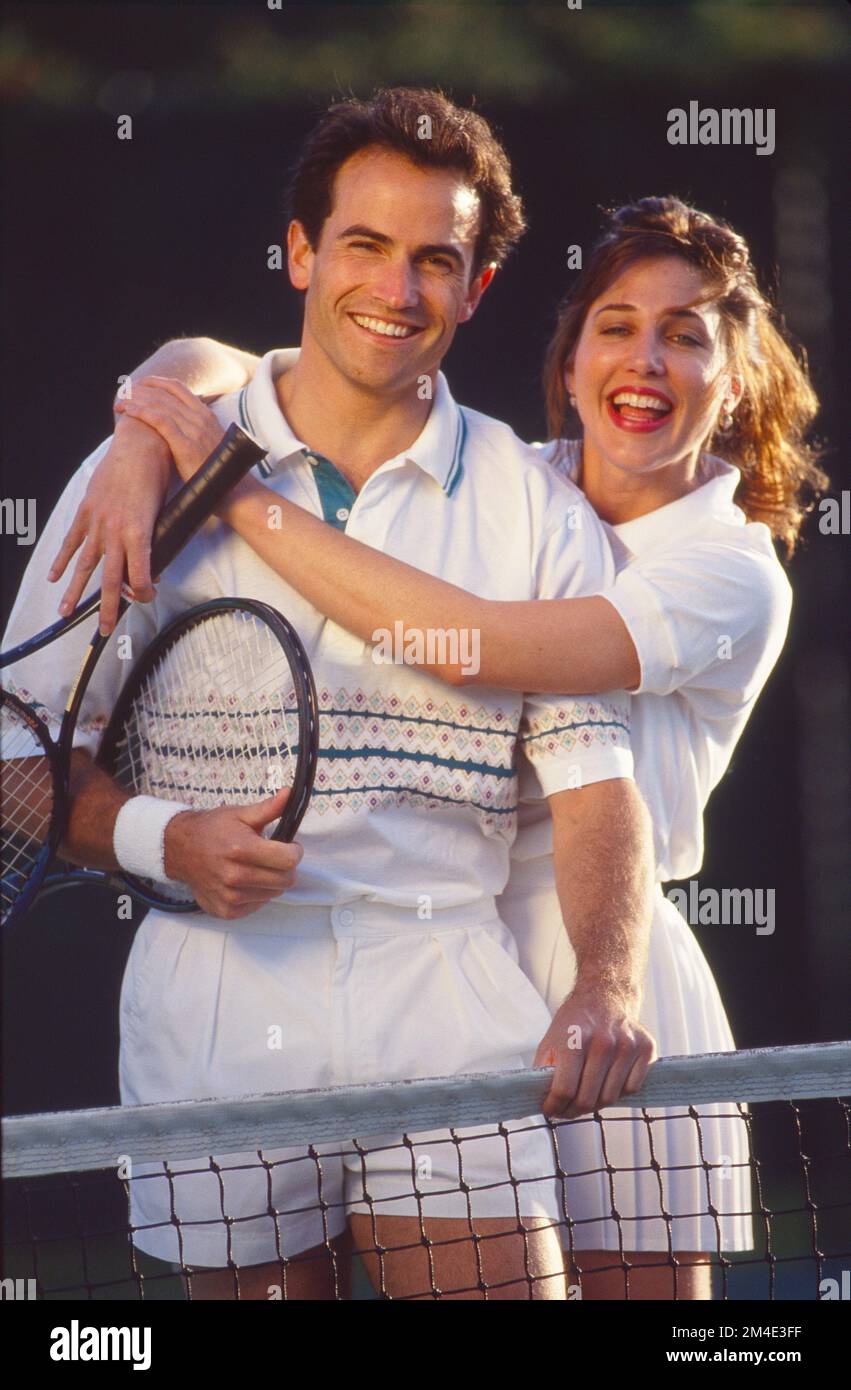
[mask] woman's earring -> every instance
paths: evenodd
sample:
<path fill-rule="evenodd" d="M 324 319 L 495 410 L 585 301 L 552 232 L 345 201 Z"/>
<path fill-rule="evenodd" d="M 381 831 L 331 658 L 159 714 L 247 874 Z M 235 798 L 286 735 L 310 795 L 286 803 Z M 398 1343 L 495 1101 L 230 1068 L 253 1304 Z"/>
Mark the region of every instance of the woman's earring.
<path fill-rule="evenodd" d="M 576 397 L 573 393 L 569 393 L 569 401 L 571 408 L 575 409 L 577 404 Z"/>
<path fill-rule="evenodd" d="M 731 430 L 733 423 L 733 415 L 728 407 L 724 407 L 719 417 L 718 426 L 719 430 L 723 433 L 727 433 Z"/>

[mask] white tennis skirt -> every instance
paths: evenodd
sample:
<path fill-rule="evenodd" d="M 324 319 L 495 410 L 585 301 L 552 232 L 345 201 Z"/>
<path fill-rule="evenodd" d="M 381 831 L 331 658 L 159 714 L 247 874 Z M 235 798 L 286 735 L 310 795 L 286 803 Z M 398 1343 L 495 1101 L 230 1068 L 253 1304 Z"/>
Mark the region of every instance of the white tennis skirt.
<path fill-rule="evenodd" d="M 686 1109 L 661 1109 L 644 1112 L 620 1108 L 607 1109 L 604 1122 L 586 1117 L 557 1125 L 565 1210 L 564 1245 L 577 1250 L 666 1251 L 714 1252 L 753 1248 L 750 1147 L 745 1113 L 733 1103 L 700 1106 L 697 1118 Z M 655 1038 L 659 1057 L 734 1050 L 735 1044 L 712 972 L 686 921 L 657 886 L 641 1021 Z M 554 880 L 552 856 L 513 862 L 509 886 L 497 901 L 500 914 L 517 940 L 521 965 L 553 1013 L 573 989 L 576 959 L 564 925 Z"/>

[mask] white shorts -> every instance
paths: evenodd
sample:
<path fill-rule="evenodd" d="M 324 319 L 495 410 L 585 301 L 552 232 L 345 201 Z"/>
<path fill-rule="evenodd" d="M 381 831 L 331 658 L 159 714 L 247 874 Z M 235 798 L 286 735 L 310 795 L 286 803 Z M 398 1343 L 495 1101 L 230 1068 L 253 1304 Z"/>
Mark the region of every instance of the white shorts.
<path fill-rule="evenodd" d="M 517 964 L 517 947 L 490 900 L 418 920 L 416 912 L 361 900 L 332 908 L 275 907 L 233 924 L 207 917 L 150 913 L 134 938 L 121 992 L 120 1086 L 123 1104 L 250 1094 L 527 1067 L 549 1023 L 549 1010 Z M 134 1242 L 157 1258 L 203 1267 L 272 1262 L 322 1244 L 343 1232 L 349 1212 L 436 1217 L 498 1216 L 560 1219 L 553 1135 L 539 1116 L 506 1124 L 510 1139 L 493 1126 L 410 1135 L 410 1146 L 398 1134 L 306 1149 L 263 1150 L 263 1165 L 255 1154 L 215 1155 L 216 1169 L 205 1159 L 168 1165 L 136 1164 L 130 1182 Z"/>
<path fill-rule="evenodd" d="M 752 1201 L 747 1124 L 734 1104 L 699 1106 L 699 1122 L 683 1108 L 648 1110 L 649 1125 L 636 1110 L 614 1107 L 606 1110 L 604 1123 L 590 1116 L 555 1125 L 562 1170 L 566 1221 L 562 1243 L 577 1250 L 676 1251 L 740 1250 L 753 1248 Z M 655 1038 L 659 1057 L 734 1050 L 735 1045 L 714 977 L 686 921 L 657 887 L 640 1021 Z M 573 988 L 576 970 L 575 956 L 565 928 L 554 883 L 551 855 L 513 863 L 509 885 L 497 901 L 500 915 L 511 928 L 518 945 L 520 965 L 554 1012 Z"/>

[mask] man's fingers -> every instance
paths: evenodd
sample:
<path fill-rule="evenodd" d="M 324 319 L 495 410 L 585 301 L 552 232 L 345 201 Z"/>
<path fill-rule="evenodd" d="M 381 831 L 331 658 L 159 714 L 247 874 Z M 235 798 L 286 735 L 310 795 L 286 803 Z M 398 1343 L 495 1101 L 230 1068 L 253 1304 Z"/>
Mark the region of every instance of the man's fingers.
<path fill-rule="evenodd" d="M 548 1036 L 546 1036 L 539 1045 L 532 1062 L 534 1068 L 550 1067 L 554 1065 L 555 1059 L 555 1049 Z"/>
<path fill-rule="evenodd" d="M 550 1088 L 542 1108 L 545 1116 L 552 1117 L 561 1117 L 568 1113 L 580 1083 L 583 1070 L 583 1054 L 578 1050 L 574 1052 L 562 1051 L 556 1054 L 554 1072 Z"/>
<path fill-rule="evenodd" d="M 627 1081 L 637 1066 L 640 1070 L 643 1060 L 645 1075 L 652 1053 L 652 1040 L 641 1030 L 638 1035 L 623 1032 L 613 1040 L 592 1040 L 582 1077 L 573 1105 L 572 1114 L 588 1113 L 615 1105 L 625 1091 Z"/>
<path fill-rule="evenodd" d="M 638 1054 L 629 1073 L 623 1088 L 626 1094 L 632 1095 L 638 1092 L 644 1083 L 650 1067 L 656 1058 L 656 1049 L 655 1040 L 648 1034 L 643 1045 L 639 1049 Z"/>
<path fill-rule="evenodd" d="M 257 835 L 251 839 L 241 842 L 232 862 L 238 868 L 251 871 L 262 870 L 276 874 L 284 873 L 293 871 L 303 857 L 303 848 L 300 844 L 276 841 Z"/>
<path fill-rule="evenodd" d="M 575 1118 L 612 1104 L 621 1093 L 623 1085 L 635 1059 L 634 1046 L 625 1052 L 609 1038 L 592 1037 L 587 1047 L 580 1052 L 562 1052 L 557 1059 L 553 1082 L 547 1102 L 553 1109 L 545 1108 L 544 1114 L 559 1114 L 567 1118 Z"/>
<path fill-rule="evenodd" d="M 636 1045 L 632 1044 L 628 1050 L 619 1051 L 612 1062 L 602 1084 L 595 1108 L 601 1109 L 615 1104 L 623 1093 L 626 1082 L 638 1058 Z"/>
<path fill-rule="evenodd" d="M 581 1076 L 571 1103 L 566 1113 L 570 1119 L 591 1112 L 599 1107 L 599 1096 L 613 1055 L 608 1048 L 595 1047 L 593 1040 L 585 1056 Z"/>
<path fill-rule="evenodd" d="M 235 894 L 250 897 L 275 894 L 293 885 L 295 874 L 295 863 L 282 867 L 276 868 L 239 864 L 227 866 L 222 872 L 223 881 L 227 889 Z"/>
<path fill-rule="evenodd" d="M 290 795 L 291 788 L 282 788 L 263 800 L 246 806 L 239 809 L 239 817 L 243 824 L 258 832 L 266 826 L 281 817 Z"/>

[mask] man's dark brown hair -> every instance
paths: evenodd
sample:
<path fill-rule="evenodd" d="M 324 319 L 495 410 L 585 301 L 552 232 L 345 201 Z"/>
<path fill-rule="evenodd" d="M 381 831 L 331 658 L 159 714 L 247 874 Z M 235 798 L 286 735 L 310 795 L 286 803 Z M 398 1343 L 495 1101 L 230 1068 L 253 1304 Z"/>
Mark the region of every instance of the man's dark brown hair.
<path fill-rule="evenodd" d="M 302 224 L 312 248 L 317 246 L 323 226 L 332 209 L 334 177 L 345 161 L 360 150 L 375 147 L 396 152 L 421 167 L 460 170 L 480 201 L 480 224 L 475 246 L 473 276 L 492 263 L 501 265 L 526 228 L 521 201 L 512 190 L 509 158 L 485 119 L 474 111 L 456 106 L 440 91 L 399 87 L 377 90 L 369 100 L 348 99 L 331 106 L 305 141 L 289 182 L 288 203 L 290 216 Z"/>

